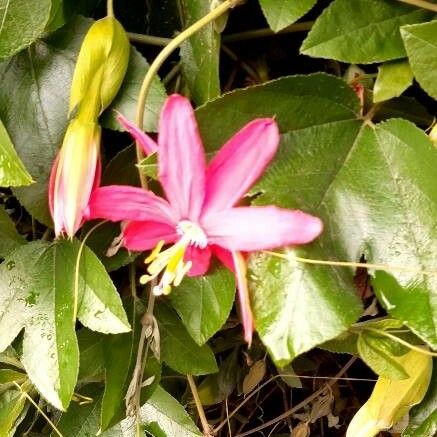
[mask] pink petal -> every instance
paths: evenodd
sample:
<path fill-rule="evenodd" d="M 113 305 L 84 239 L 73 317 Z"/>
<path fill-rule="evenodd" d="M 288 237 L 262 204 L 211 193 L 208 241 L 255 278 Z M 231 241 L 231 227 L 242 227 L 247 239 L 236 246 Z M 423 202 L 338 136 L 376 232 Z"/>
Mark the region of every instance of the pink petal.
<path fill-rule="evenodd" d="M 192 261 L 192 266 L 188 273 L 188 276 L 195 276 L 204 275 L 208 270 L 210 264 L 211 254 L 211 250 L 208 246 L 203 249 L 190 245 L 185 252 L 184 261 Z"/>
<path fill-rule="evenodd" d="M 204 209 L 210 211 L 216 211 L 230 208 L 238 202 L 259 177 L 276 152 L 279 142 L 279 134 L 276 122 L 271 119 L 256 119 L 245 126 L 226 143 L 212 160 L 207 169 L 205 200 Z"/>
<path fill-rule="evenodd" d="M 217 257 L 222 264 L 230 270 L 235 273 L 235 269 L 233 257 L 231 252 L 219 246 L 215 245 L 211 245 L 210 247 L 213 255 Z"/>
<path fill-rule="evenodd" d="M 85 220 L 83 214 L 87 207 L 89 200 L 92 191 L 100 181 L 99 152 L 101 131 L 96 123 L 88 123 L 74 118 L 70 123 L 65 134 L 62 146 L 53 166 L 49 183 L 49 205 L 54 223 L 56 237 L 65 232 L 71 239 Z"/>
<path fill-rule="evenodd" d="M 159 151 L 158 155 L 159 171 L 159 177 L 168 199 L 174 210 L 180 219 L 190 219 L 194 221 L 198 219 L 204 199 L 205 171 L 205 161 L 204 152 L 193 110 L 189 101 L 184 97 L 177 95 L 172 95 L 166 101 L 161 114 L 159 126 Z"/>
<path fill-rule="evenodd" d="M 58 153 L 53 163 L 51 170 L 49 181 L 48 198 L 49 196 L 49 209 L 52 217 L 55 224 L 58 222 L 59 224 L 59 218 L 55 218 L 54 215 L 54 201 L 55 183 L 57 170 L 59 159 L 59 153 Z"/>
<path fill-rule="evenodd" d="M 172 243 L 178 240 L 180 237 L 177 233 L 175 227 L 161 222 L 145 221 L 134 221 L 128 223 L 124 228 L 122 233 L 123 235 L 123 244 L 128 250 L 135 251 L 141 251 L 153 249 L 162 239 L 167 243 Z"/>
<path fill-rule="evenodd" d="M 131 122 L 125 117 L 121 113 L 117 113 L 117 120 L 124 129 L 129 132 L 136 142 L 140 145 L 143 150 L 144 154 L 147 156 L 157 152 L 158 148 L 156 142 L 136 126 L 135 124 Z"/>
<path fill-rule="evenodd" d="M 202 226 L 208 237 L 209 243 L 217 245 L 229 250 L 250 251 L 269 249 L 284 246 L 308 243 L 316 238 L 323 230 L 323 225 L 320 219 L 300 211 L 283 209 L 272 206 L 264 207 L 238 207 L 208 215 L 203 221 Z"/>
<path fill-rule="evenodd" d="M 90 220 L 100 218 L 115 221 L 131 220 L 140 221 L 147 220 L 165 223 L 172 226 L 174 222 L 172 215 L 172 211 L 168 202 L 149 191 L 136 187 L 112 185 L 99 188 L 92 193 L 86 213 L 86 218 Z"/>
<path fill-rule="evenodd" d="M 240 252 L 232 252 L 236 274 L 237 287 L 242 323 L 243 324 L 244 338 L 250 347 L 252 341 L 252 337 L 254 326 L 253 316 L 251 308 L 248 287 L 247 285 L 246 264 L 244 259 Z"/>

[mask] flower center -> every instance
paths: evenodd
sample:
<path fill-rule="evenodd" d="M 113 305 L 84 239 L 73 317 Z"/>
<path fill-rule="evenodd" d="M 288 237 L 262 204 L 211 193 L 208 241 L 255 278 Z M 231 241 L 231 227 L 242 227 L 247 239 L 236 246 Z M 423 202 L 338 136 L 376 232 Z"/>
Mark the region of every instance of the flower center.
<path fill-rule="evenodd" d="M 199 248 L 203 249 L 208 245 L 207 237 L 201 227 L 197 224 L 187 220 L 183 220 L 178 223 L 177 228 L 177 232 L 183 239 L 185 238 L 189 240 L 189 244 Z"/>
<path fill-rule="evenodd" d="M 145 259 L 145 263 L 149 264 L 147 270 L 148 274 L 141 276 L 140 283 L 145 284 L 156 278 L 163 271 L 159 284 L 153 287 L 153 294 L 158 295 L 164 294 L 166 295 L 170 293 L 172 285 L 178 286 L 190 269 L 192 265 L 191 261 L 185 262 L 184 257 L 187 247 L 191 245 L 203 249 L 207 246 L 208 243 L 206 235 L 199 225 L 187 220 L 183 220 L 178 223 L 176 229 L 181 238 L 173 245 L 161 252 L 161 250 L 165 243 L 162 239 L 154 249 L 149 256 Z"/>

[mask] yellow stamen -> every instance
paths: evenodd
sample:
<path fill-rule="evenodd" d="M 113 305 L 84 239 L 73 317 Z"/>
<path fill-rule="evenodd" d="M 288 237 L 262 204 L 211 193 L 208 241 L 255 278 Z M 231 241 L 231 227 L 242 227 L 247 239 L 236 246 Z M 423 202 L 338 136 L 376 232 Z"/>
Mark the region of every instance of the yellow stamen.
<path fill-rule="evenodd" d="M 145 260 L 144 263 L 147 264 L 153 261 L 158 255 L 165 243 L 164 239 L 158 242 L 158 243 L 151 253 L 150 254 Z"/>
<path fill-rule="evenodd" d="M 184 262 L 185 252 L 189 245 L 202 249 L 208 245 L 207 237 L 201 227 L 196 223 L 186 220 L 181 220 L 178 224 L 176 229 L 181 238 L 174 245 L 161 252 L 165 242 L 160 241 L 145 260 L 145 263 L 148 264 L 147 273 L 140 278 L 140 283 L 144 285 L 162 273 L 161 279 L 158 285 L 153 288 L 154 295 L 170 294 L 172 285 L 177 286 L 181 283 L 184 277 L 192 267 L 192 261 Z"/>

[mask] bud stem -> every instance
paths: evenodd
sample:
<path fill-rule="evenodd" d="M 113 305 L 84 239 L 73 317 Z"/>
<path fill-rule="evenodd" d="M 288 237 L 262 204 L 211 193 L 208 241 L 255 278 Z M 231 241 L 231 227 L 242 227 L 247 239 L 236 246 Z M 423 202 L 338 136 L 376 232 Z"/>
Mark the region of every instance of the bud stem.
<path fill-rule="evenodd" d="M 107 0 L 107 16 L 114 17 L 114 13 L 113 0 Z"/>
<path fill-rule="evenodd" d="M 138 99 L 136 118 L 136 124 L 138 128 L 143 129 L 144 111 L 146 99 L 155 75 L 165 61 L 171 54 L 178 47 L 187 39 L 197 32 L 202 28 L 216 19 L 238 4 L 242 0 L 226 0 L 206 15 L 182 32 L 169 42 L 158 55 L 150 66 L 144 78 Z M 139 163 L 144 157 L 141 147 L 137 143 L 137 159 Z M 142 187 L 146 189 L 147 185 L 145 177 L 139 168 L 140 179 Z"/>

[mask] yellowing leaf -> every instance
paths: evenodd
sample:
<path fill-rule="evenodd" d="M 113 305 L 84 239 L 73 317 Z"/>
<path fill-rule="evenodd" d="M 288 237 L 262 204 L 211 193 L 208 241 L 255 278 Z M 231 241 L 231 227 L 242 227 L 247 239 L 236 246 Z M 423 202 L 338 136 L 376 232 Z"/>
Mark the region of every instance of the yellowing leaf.
<path fill-rule="evenodd" d="M 346 437 L 372 437 L 378 434 L 382 430 L 389 429 L 409 411 L 411 407 L 421 402 L 424 397 L 430 382 L 432 367 L 432 357 L 416 351 L 411 351 L 395 360 L 406 370 L 410 377 L 402 380 L 392 380 L 384 378 L 379 378 L 370 397 L 353 418 L 348 428 Z"/>

